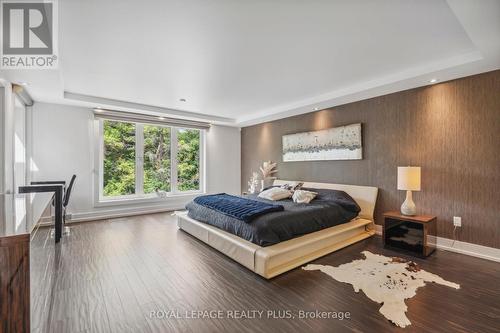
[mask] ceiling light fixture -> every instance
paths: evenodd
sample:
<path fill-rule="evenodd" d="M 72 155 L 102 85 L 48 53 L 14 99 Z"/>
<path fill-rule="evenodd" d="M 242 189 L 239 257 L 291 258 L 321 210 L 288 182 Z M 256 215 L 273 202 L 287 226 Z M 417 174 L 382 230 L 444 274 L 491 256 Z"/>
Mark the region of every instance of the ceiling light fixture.
<path fill-rule="evenodd" d="M 100 108 L 102 107 L 98 107 L 94 108 L 94 111 L 96 112 L 100 112 L 104 111 Z"/>
<path fill-rule="evenodd" d="M 320 109 L 317 107 L 316 107 L 312 110 L 317 111 Z"/>
<path fill-rule="evenodd" d="M 429 82 L 432 84 L 436 83 L 438 80 L 435 78 L 431 79 Z"/>
<path fill-rule="evenodd" d="M 157 118 L 160 120 L 165 120 L 165 118 L 160 116 L 160 117 Z"/>
<path fill-rule="evenodd" d="M 186 99 L 182 98 L 178 100 L 181 102 L 186 102 Z"/>

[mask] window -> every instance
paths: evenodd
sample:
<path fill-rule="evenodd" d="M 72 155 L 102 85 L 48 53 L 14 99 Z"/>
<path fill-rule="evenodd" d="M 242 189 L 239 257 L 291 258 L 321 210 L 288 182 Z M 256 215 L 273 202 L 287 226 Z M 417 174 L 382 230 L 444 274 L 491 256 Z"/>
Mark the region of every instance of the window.
<path fill-rule="evenodd" d="M 103 144 L 104 148 L 103 169 L 104 174 L 103 193 L 104 196 L 119 196 L 135 194 L 135 172 L 136 168 L 135 143 L 135 124 L 104 120 L 104 139 Z"/>
<path fill-rule="evenodd" d="M 163 191 L 170 195 L 182 194 L 203 191 L 202 178 L 203 163 L 202 156 L 204 130 L 149 124 L 145 124 L 103 119 L 98 119 L 99 134 L 99 201 L 123 199 L 149 199 L 158 197 L 156 192 Z"/>
<path fill-rule="evenodd" d="M 200 131 L 191 129 L 177 129 L 177 185 L 179 190 L 184 191 L 200 190 L 200 176 L 199 172 L 200 168 Z"/>
<path fill-rule="evenodd" d="M 170 137 L 171 128 L 146 125 L 144 128 L 144 160 L 143 164 L 144 172 L 144 193 L 152 193 L 159 189 L 167 192 L 171 192 L 171 135 Z"/>

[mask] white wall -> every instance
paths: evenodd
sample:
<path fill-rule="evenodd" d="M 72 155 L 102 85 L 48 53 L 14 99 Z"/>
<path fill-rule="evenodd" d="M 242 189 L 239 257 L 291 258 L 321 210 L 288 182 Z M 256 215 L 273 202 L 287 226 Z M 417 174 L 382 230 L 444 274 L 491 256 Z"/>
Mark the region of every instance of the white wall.
<path fill-rule="evenodd" d="M 4 112 L 5 88 L 2 86 L 0 81 L 0 140 L 1 138 L 0 147 L 0 193 L 3 193 L 4 185 L 4 165 L 5 161 L 4 150 L 4 142 L 5 138 L 4 133 Z"/>
<path fill-rule="evenodd" d="M 26 185 L 26 178 L 28 166 L 26 162 L 27 158 L 26 140 L 27 136 L 26 133 L 27 107 L 21 102 L 19 98 L 15 98 L 14 107 L 14 143 L 13 141 L 14 149 L 13 153 L 14 155 L 14 175 L 13 182 L 15 191 L 17 192 L 19 187 Z"/>
<path fill-rule="evenodd" d="M 3 86 L 1 90 L 2 97 L 1 110 L 1 132 L 2 130 L 0 144 L 2 147 L 2 154 L 1 158 L 2 166 L 2 177 L 1 181 L 2 193 L 14 193 L 14 112 L 12 88 L 10 83 L 2 80 L 0 83 Z"/>
<path fill-rule="evenodd" d="M 93 190 L 94 155 L 93 120 L 92 111 L 88 108 L 42 103 L 36 103 L 33 107 L 33 160 L 36 166 L 32 174 L 32 180 L 69 180 L 73 174 L 77 174 L 77 179 L 68 210 L 74 220 L 86 220 L 146 212 L 173 210 L 182 208 L 192 197 L 185 196 L 176 198 L 168 198 L 161 202 L 102 207 L 94 207 Z M 208 193 L 223 192 L 236 194 L 240 192 L 240 147 L 240 133 L 239 128 L 212 126 L 208 131 L 206 137 L 206 187 Z"/>
<path fill-rule="evenodd" d="M 11 83 L 0 78 L 0 193 L 14 193 L 18 192 L 18 187 L 25 184 L 29 181 L 29 177 L 31 150 L 30 143 L 31 135 L 30 131 L 31 127 L 31 107 L 27 107 L 13 91 Z"/>
<path fill-rule="evenodd" d="M 206 139 L 207 187 L 207 193 L 217 193 L 224 192 L 237 195 L 241 194 L 241 137 L 239 128 L 220 126 L 212 126 L 207 132 Z"/>

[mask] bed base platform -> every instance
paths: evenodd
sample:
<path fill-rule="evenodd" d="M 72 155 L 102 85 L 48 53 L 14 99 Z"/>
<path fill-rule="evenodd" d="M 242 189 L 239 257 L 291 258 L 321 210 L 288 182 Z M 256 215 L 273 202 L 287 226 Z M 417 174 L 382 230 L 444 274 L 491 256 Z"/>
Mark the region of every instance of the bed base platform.
<path fill-rule="evenodd" d="M 347 192 L 358 204 L 361 209 L 358 217 L 346 223 L 308 234 L 269 246 L 262 247 L 211 225 L 200 222 L 189 217 L 186 212 L 177 212 L 177 224 L 179 228 L 190 234 L 223 253 L 247 268 L 267 279 L 271 278 L 323 256 L 375 235 L 373 219 L 375 205 L 379 189 L 375 187 L 353 185 L 305 182 L 303 187 L 341 190 Z M 277 180 L 273 184 L 278 185 L 288 184 L 293 181 Z"/>
<path fill-rule="evenodd" d="M 316 259 L 374 235 L 373 222 L 362 218 L 358 218 L 347 223 L 318 231 L 273 245 L 265 247 L 260 246 L 220 229 L 193 219 L 187 216 L 187 212 L 177 213 L 177 224 L 179 228 L 218 250 L 247 268 L 267 279 L 271 278 Z"/>

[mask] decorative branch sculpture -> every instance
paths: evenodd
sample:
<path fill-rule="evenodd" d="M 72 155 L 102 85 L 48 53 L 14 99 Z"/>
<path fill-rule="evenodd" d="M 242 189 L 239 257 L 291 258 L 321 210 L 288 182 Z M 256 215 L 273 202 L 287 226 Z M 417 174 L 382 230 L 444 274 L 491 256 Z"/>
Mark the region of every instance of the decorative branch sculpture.
<path fill-rule="evenodd" d="M 260 168 L 261 174 L 262 172 L 263 179 L 269 178 L 275 173 L 279 170 L 275 169 L 277 165 L 277 163 L 273 163 L 272 161 L 266 161 L 268 162 L 263 162 L 263 164 Z"/>

